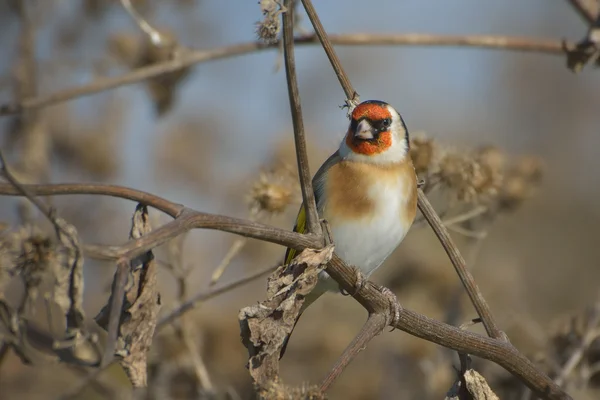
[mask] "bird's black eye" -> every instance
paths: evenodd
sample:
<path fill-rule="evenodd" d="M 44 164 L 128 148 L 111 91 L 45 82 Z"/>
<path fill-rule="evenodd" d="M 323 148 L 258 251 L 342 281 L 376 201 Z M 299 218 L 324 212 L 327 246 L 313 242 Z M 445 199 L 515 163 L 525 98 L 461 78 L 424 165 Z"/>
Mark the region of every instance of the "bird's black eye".
<path fill-rule="evenodd" d="M 386 130 L 391 124 L 391 120 L 390 118 L 386 118 L 381 121 L 381 130 Z"/>

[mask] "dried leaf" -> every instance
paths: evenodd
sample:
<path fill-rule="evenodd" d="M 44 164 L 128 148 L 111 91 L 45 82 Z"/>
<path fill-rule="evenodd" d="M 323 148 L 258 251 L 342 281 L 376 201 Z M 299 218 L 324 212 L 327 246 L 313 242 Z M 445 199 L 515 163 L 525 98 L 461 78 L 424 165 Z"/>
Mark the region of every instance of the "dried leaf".
<path fill-rule="evenodd" d="M 446 396 L 446 400 L 499 400 L 499 398 L 492 390 L 483 376 L 473 369 L 469 369 L 465 373 L 453 386 L 447 394 Z"/>
<path fill-rule="evenodd" d="M 57 262 L 52 263 L 55 280 L 53 287 L 53 300 L 61 309 L 66 317 L 67 329 L 67 333 L 74 333 L 74 331 L 78 331 L 83 327 L 85 316 L 83 308 L 83 293 L 84 289 L 83 270 L 83 259 L 82 252 L 75 227 L 68 223 L 63 218 L 57 218 L 53 221 L 56 225 L 56 232 L 61 245 L 57 247 L 56 258 Z"/>
<path fill-rule="evenodd" d="M 567 67 L 576 73 L 580 72 L 587 64 L 595 64 L 596 66 L 600 66 L 600 27 L 592 27 L 587 36 L 576 45 L 574 49 L 567 49 Z"/>
<path fill-rule="evenodd" d="M 279 267 L 268 280 L 267 299 L 254 306 L 243 308 L 238 317 L 240 324 L 242 341 L 249 353 L 249 367 L 251 376 L 259 386 L 264 387 L 270 382 L 278 380 L 279 362 L 279 355 L 286 338 L 292 330 L 305 298 L 317 284 L 319 273 L 324 270 L 333 253 L 333 245 L 320 250 L 305 249 L 291 264 Z"/>
<path fill-rule="evenodd" d="M 157 267 L 154 261 L 153 253 L 150 251 L 131 261 L 131 270 L 120 320 L 116 355 L 120 357 L 120 363 L 129 377 L 134 387 L 147 387 L 147 357 L 157 323 L 157 318 L 160 308 L 160 296 L 157 285 Z M 147 207 L 139 203 L 133 216 L 130 238 L 137 239 L 151 231 Z M 107 304 L 96 317 L 96 322 L 106 330 L 108 326 L 108 321 L 112 294 Z"/>

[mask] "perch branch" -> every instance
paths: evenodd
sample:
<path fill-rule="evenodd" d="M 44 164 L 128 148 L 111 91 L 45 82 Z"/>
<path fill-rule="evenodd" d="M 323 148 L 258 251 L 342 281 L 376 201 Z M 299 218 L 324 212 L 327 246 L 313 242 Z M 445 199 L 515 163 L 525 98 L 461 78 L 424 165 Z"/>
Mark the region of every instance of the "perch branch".
<path fill-rule="evenodd" d="M 87 254 L 99 259 L 112 260 L 118 260 L 122 258 L 133 258 L 189 230 L 198 228 L 219 230 L 267 241 L 300 250 L 309 247 L 319 248 L 323 243 L 310 236 L 275 228 L 268 225 L 241 219 L 200 212 L 151 194 L 133 189 L 114 185 L 94 184 L 53 184 L 49 185 L 20 185 L 34 195 L 43 195 L 90 194 L 104 195 L 132 200 L 150 206 L 166 213 L 175 219 L 139 239 L 132 240 L 120 246 L 85 246 Z M 8 195 L 19 196 L 23 195 L 18 189 L 9 184 L 0 183 L 0 195 Z"/>
<path fill-rule="evenodd" d="M 522 380 L 530 388 L 544 398 L 551 399 L 571 399 L 568 395 L 564 392 L 513 347 L 508 343 L 483 337 L 428 318 L 412 311 L 401 309 L 397 328 L 413 335 L 449 348 L 471 354 L 496 362 Z M 35 195 L 84 194 L 102 194 L 134 200 L 153 207 L 159 206 L 166 210 L 182 207 L 161 198 L 131 189 L 106 185 L 85 185 L 68 184 L 64 185 L 22 185 Z M 321 245 L 307 240 L 305 235 L 280 230 L 263 225 L 261 231 L 254 230 L 253 225 L 246 221 L 240 220 L 241 225 L 235 231 L 240 234 L 250 236 L 267 241 L 278 238 L 275 242 L 301 250 L 308 247 Z M 187 311 L 193 308 L 193 302 L 205 300 L 238 286 L 269 272 L 265 270 L 250 277 L 223 287 L 214 289 L 197 295 L 182 306 L 171 315 L 164 318 L 159 322 L 159 326 L 163 326 Z M 148 248 L 162 243 L 168 239 L 156 241 L 152 244 L 134 241 L 129 242 L 122 246 L 109 246 L 105 248 L 98 246 L 97 250 L 104 256 L 113 260 L 128 254 L 139 255 L 146 252 Z M 335 255 L 328 269 L 328 273 L 348 291 L 352 292 L 356 284 L 356 274 Z M 368 311 L 387 308 L 390 301 L 371 285 L 366 285 L 355 297 Z M 212 220 L 211 228 L 216 229 L 229 228 L 235 219 L 196 212 L 202 217 L 208 215 Z M 9 184 L 0 184 L 0 194 L 7 195 L 24 195 Z M 172 232 L 173 236 L 193 227 L 193 221 L 188 221 L 187 227 L 176 232 Z M 138 245 L 142 247 L 135 250 Z"/>

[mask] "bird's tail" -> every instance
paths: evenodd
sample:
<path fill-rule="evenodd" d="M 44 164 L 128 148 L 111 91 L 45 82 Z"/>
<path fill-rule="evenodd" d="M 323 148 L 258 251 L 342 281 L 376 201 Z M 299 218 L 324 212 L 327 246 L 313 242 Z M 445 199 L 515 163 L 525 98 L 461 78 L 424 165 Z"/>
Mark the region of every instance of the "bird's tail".
<path fill-rule="evenodd" d="M 325 288 L 321 285 L 318 284 L 306 297 L 304 302 L 293 326 L 292 329 L 285 339 L 283 345 L 281 349 L 279 358 L 281 359 L 284 355 L 290 338 L 301 316 L 308 306 L 309 306 L 326 292 L 328 288 Z"/>

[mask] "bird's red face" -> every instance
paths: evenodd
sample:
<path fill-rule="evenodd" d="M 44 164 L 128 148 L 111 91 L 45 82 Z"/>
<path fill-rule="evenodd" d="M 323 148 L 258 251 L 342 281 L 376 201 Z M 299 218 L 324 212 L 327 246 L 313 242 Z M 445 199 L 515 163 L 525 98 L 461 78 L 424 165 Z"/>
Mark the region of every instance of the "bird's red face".
<path fill-rule="evenodd" d="M 345 139 L 346 144 L 354 153 L 370 156 L 382 153 L 389 149 L 393 145 L 392 128 L 393 117 L 386 103 L 373 101 L 368 101 L 360 104 L 354 109 L 352 113 L 350 126 Z"/>

